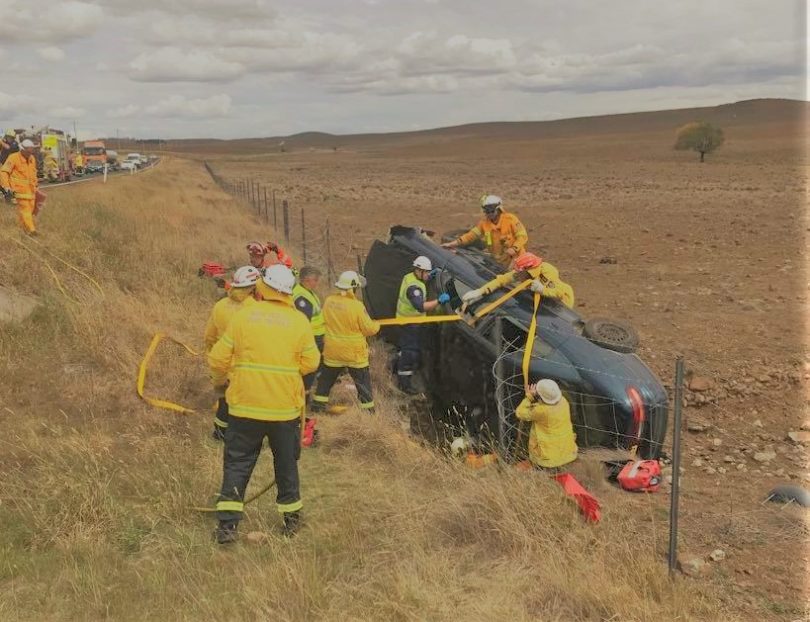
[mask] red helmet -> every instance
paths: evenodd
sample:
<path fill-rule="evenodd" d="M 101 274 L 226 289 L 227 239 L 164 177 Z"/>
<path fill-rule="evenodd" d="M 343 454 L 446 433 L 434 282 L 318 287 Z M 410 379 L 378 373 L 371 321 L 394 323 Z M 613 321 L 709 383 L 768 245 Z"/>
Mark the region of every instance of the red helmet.
<path fill-rule="evenodd" d="M 534 254 L 526 251 L 515 260 L 515 268 L 520 271 L 535 268 L 541 266 L 543 259 Z"/>

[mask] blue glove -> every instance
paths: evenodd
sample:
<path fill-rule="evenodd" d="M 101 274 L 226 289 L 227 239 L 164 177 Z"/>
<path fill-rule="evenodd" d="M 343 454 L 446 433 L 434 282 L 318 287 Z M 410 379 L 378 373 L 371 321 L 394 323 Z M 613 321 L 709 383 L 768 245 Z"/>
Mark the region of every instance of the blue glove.
<path fill-rule="evenodd" d="M 438 299 L 439 304 L 445 304 L 449 302 L 451 297 L 448 293 L 443 293 L 439 295 L 437 301 Z"/>

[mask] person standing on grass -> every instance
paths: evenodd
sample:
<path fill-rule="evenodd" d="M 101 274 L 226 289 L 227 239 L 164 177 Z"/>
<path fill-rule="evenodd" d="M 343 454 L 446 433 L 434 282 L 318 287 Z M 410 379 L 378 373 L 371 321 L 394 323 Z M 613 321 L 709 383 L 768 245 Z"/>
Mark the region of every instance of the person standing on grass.
<path fill-rule="evenodd" d="M 252 266 L 245 266 L 240 268 L 235 272 L 233 280 L 225 298 L 220 299 L 214 306 L 205 328 L 204 337 L 206 352 L 210 352 L 227 328 L 234 314 L 239 310 L 255 302 L 254 295 L 257 281 L 261 278 L 259 270 Z M 214 439 L 220 441 L 224 440 L 226 430 L 228 426 L 228 406 L 224 393 L 225 386 L 221 388 L 217 404 L 217 410 L 214 420 L 214 429 L 212 435 Z"/>
<path fill-rule="evenodd" d="M 373 413 L 374 407 L 369 361 L 369 350 L 366 338 L 378 333 L 381 325 L 370 318 L 362 302 L 355 297 L 355 289 L 365 286 L 367 280 L 353 271 L 346 271 L 341 274 L 335 285 L 339 291 L 327 297 L 323 309 L 326 332 L 324 342 L 323 363 L 318 379 L 310 410 L 314 413 L 324 411 L 328 405 L 331 389 L 343 371 L 347 370 L 356 386 L 361 409 Z"/>
<path fill-rule="evenodd" d="M 35 146 L 31 140 L 26 139 L 21 142 L 21 151 L 10 154 L 0 169 L 0 190 L 7 201 L 16 200 L 18 213 L 18 220 L 23 231 L 30 236 L 36 236 L 37 234 L 34 218 L 36 205 L 36 197 L 38 185 L 37 168 L 37 162 L 34 154 Z"/>
<path fill-rule="evenodd" d="M 277 508 L 283 519 L 283 534 L 293 536 L 300 526 L 302 504 L 297 463 L 301 446 L 300 419 L 306 402 L 302 377 L 318 369 L 320 356 L 309 321 L 293 307 L 292 299 L 295 277 L 290 269 L 282 265 L 268 267 L 256 286 L 259 301 L 238 311 L 233 317 L 224 334 L 207 356 L 215 388 L 227 385 L 226 396 L 229 407 L 229 424 L 225 433 L 222 488 L 216 507 L 219 524 L 215 532 L 216 541 L 222 545 L 236 542 L 238 524 L 243 515 L 245 492 L 261 450 L 264 439 L 268 439 L 272 454 L 277 490 Z"/>
<path fill-rule="evenodd" d="M 321 353 L 323 353 L 324 343 L 324 337 L 326 330 L 321 302 L 316 290 L 322 273 L 317 268 L 310 266 L 305 266 L 300 269 L 297 283 L 293 291 L 294 307 L 304 314 L 310 322 L 316 343 Z M 305 390 L 309 392 L 317 374 L 313 373 L 303 377 Z"/>
<path fill-rule="evenodd" d="M 577 459 L 576 437 L 572 424 L 569 404 L 556 382 L 550 379 L 544 379 L 528 387 L 526 396 L 516 410 L 517 418 L 524 421 L 531 421 L 532 425 L 528 444 L 530 461 L 536 467 L 549 469 L 561 467 Z"/>

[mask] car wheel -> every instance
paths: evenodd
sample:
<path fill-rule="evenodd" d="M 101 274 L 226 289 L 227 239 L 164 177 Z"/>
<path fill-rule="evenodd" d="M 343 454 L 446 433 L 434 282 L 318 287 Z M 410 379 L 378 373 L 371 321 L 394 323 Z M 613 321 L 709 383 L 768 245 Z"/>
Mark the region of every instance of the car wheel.
<path fill-rule="evenodd" d="M 632 353 L 636 351 L 640 342 L 638 334 L 632 326 L 626 323 L 602 318 L 594 318 L 586 322 L 583 329 L 584 336 L 594 343 L 610 350 L 623 353 Z"/>

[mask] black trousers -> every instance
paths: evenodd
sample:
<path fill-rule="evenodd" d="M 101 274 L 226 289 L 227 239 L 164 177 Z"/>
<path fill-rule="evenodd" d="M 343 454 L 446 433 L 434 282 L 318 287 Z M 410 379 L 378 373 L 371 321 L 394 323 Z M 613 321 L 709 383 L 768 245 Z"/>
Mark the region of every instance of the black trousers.
<path fill-rule="evenodd" d="M 399 357 L 397 365 L 397 372 L 400 382 L 404 380 L 409 381 L 415 372 L 419 367 L 421 356 L 421 343 L 422 335 L 421 326 L 417 325 L 404 325 L 401 330 L 399 340 Z"/>
<path fill-rule="evenodd" d="M 217 516 L 220 521 L 238 521 L 242 518 L 244 495 L 260 453 L 264 439 L 267 438 L 273 455 L 275 477 L 277 488 L 277 510 L 282 513 L 294 512 L 301 509 L 298 468 L 297 461 L 300 455 L 300 419 L 278 422 L 261 421 L 239 417 L 231 417 L 225 435 L 225 444 L 223 458 L 223 481 L 219 500 L 217 504 Z"/>
<path fill-rule="evenodd" d="M 316 390 L 311 406 L 311 412 L 320 412 L 325 410 L 329 400 L 329 395 L 333 386 L 342 373 L 347 370 L 356 386 L 361 408 L 370 411 L 374 410 L 374 405 L 370 372 L 368 367 L 361 368 L 343 367 L 334 367 L 327 365 L 323 365 L 319 373 Z"/>
<path fill-rule="evenodd" d="M 320 372 L 323 366 L 322 363 L 318 370 L 310 374 L 305 375 L 302 379 L 303 379 L 305 390 L 307 394 L 314 383 L 317 376 Z M 321 354 L 323 353 L 324 343 L 324 335 L 319 335 L 315 337 L 316 344 Z"/>

